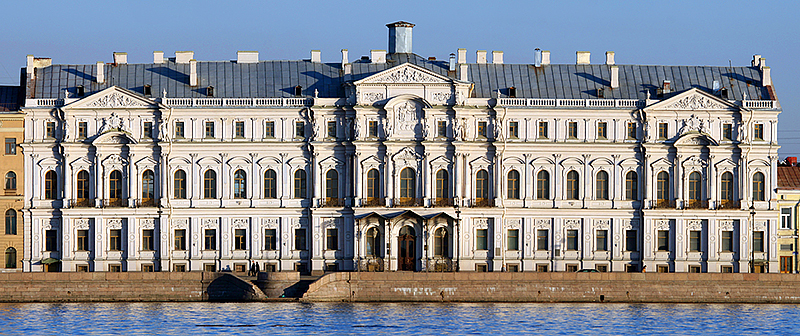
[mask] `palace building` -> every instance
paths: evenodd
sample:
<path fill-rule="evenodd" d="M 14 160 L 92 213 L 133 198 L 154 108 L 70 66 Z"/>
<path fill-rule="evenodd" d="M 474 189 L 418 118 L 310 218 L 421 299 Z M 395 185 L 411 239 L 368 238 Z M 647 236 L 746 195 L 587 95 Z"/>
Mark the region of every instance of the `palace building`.
<path fill-rule="evenodd" d="M 125 53 L 114 53 L 113 64 L 56 65 L 49 59 L 29 56 L 22 86 L 25 95 L 24 176 L 24 271 L 160 271 L 243 270 L 256 261 L 267 271 L 298 270 L 317 274 L 326 271 L 574 271 L 578 270 L 672 272 L 778 272 L 777 123 L 780 109 L 765 60 L 757 54 L 747 66 L 676 66 L 616 64 L 613 51 L 605 53 L 605 63 L 590 63 L 590 52 L 576 52 L 576 64 L 552 64 L 549 51 L 532 50 L 527 64 L 506 64 L 501 51 L 478 51 L 471 61 L 463 48 L 441 61 L 412 53 L 412 23 L 389 23 L 389 47 L 352 61 L 345 49 L 340 62 L 322 63 L 320 51 L 311 51 L 310 60 L 263 61 L 255 51 L 240 51 L 233 61 L 197 61 L 193 52 L 153 53 L 153 63 L 130 64 Z"/>

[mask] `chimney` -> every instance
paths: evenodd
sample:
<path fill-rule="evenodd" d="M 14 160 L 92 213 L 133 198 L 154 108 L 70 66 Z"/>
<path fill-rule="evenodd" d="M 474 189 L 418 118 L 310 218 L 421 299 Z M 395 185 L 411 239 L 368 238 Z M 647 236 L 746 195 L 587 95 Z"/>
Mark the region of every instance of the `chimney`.
<path fill-rule="evenodd" d="M 237 63 L 258 63 L 259 59 L 259 55 L 257 51 L 238 51 L 237 54 Z"/>
<path fill-rule="evenodd" d="M 455 71 L 456 69 L 456 57 L 455 53 L 451 53 L 449 57 L 449 64 L 448 71 Z"/>
<path fill-rule="evenodd" d="M 175 55 L 175 62 L 179 64 L 188 64 L 190 60 L 194 59 L 194 55 L 193 51 L 176 51 Z"/>
<path fill-rule="evenodd" d="M 765 66 L 761 68 L 762 74 L 762 86 L 771 86 L 772 84 L 771 79 L 770 68 Z"/>
<path fill-rule="evenodd" d="M 797 162 L 797 157 L 787 157 L 786 160 L 787 164 L 789 164 L 791 166 L 796 166 Z"/>
<path fill-rule="evenodd" d="M 27 55 L 27 64 L 26 68 L 27 76 L 29 80 L 35 78 L 35 74 L 34 69 L 37 68 L 43 68 L 48 67 L 52 65 L 52 58 L 36 58 L 32 55 Z"/>
<path fill-rule="evenodd" d="M 760 65 L 759 63 L 762 55 L 758 54 L 756 54 L 753 56 L 753 60 L 751 62 L 751 66 L 756 67 L 757 67 Z"/>
<path fill-rule="evenodd" d="M 35 74 L 34 69 L 35 69 L 34 64 L 34 55 L 27 55 L 26 60 L 27 60 L 26 65 L 27 78 L 30 80 L 31 79 L 35 78 Z"/>
<path fill-rule="evenodd" d="M 664 80 L 662 83 L 662 92 L 665 93 L 670 93 L 671 91 L 671 81 L 669 80 Z"/>
<path fill-rule="evenodd" d="M 759 60 L 758 65 L 759 63 L 759 68 L 762 69 L 765 67 L 766 67 L 766 59 L 762 57 Z"/>
<path fill-rule="evenodd" d="M 196 86 L 198 85 L 197 66 L 197 61 L 193 59 L 192 59 L 188 61 L 188 62 L 190 66 L 190 77 L 189 81 L 190 86 Z"/>
<path fill-rule="evenodd" d="M 607 51 L 605 55 L 606 55 L 606 65 L 615 65 L 615 52 L 611 51 Z"/>
<path fill-rule="evenodd" d="M 462 48 L 461 48 L 457 50 L 458 55 L 457 58 L 457 63 L 459 64 L 463 64 L 467 63 L 467 58 L 466 60 L 467 54 L 467 50 Z"/>
<path fill-rule="evenodd" d="M 541 67 L 542 63 L 542 51 L 538 48 L 537 47 L 534 51 L 534 66 L 537 67 Z"/>
<path fill-rule="evenodd" d="M 542 51 L 542 59 L 541 64 L 544 65 L 549 65 L 550 63 L 550 51 Z"/>
<path fill-rule="evenodd" d="M 371 62 L 374 63 L 378 64 L 382 64 L 386 63 L 386 51 L 384 50 L 371 50 L 370 53 Z"/>
<path fill-rule="evenodd" d="M 477 59 L 476 63 L 480 64 L 484 64 L 487 63 L 487 51 L 483 50 L 478 50 L 476 53 Z"/>
<path fill-rule="evenodd" d="M 343 69 L 345 64 L 349 63 L 348 56 L 348 51 L 347 49 L 343 49 L 341 50 L 342 58 L 341 63 Z"/>
<path fill-rule="evenodd" d="M 162 51 L 154 51 L 153 54 L 153 63 L 157 64 L 161 64 L 164 63 L 164 52 Z"/>
<path fill-rule="evenodd" d="M 462 81 L 468 81 L 468 70 L 469 66 L 466 64 L 461 64 L 460 67 L 460 75 L 459 79 Z"/>
<path fill-rule="evenodd" d="M 127 53 L 123 52 L 114 52 L 113 55 L 113 59 L 115 64 L 127 64 Z"/>
<path fill-rule="evenodd" d="M 319 50 L 311 50 L 311 62 L 316 63 L 321 63 L 321 51 Z"/>
<path fill-rule="evenodd" d="M 501 51 L 494 51 L 492 52 L 493 62 L 495 64 L 503 64 L 503 52 Z"/>
<path fill-rule="evenodd" d="M 386 25 L 389 29 L 389 42 L 388 51 L 390 54 L 399 53 L 412 53 L 412 29 L 415 25 L 411 23 L 402 21 L 391 23 Z"/>
<path fill-rule="evenodd" d="M 590 64 L 590 52 L 588 51 L 577 51 L 576 54 L 576 64 Z"/>
<path fill-rule="evenodd" d="M 96 82 L 101 84 L 105 82 L 104 69 L 104 62 L 97 62 L 96 67 Z"/>
<path fill-rule="evenodd" d="M 618 66 L 614 65 L 610 67 L 611 73 L 611 77 L 610 84 L 611 88 L 618 88 L 619 86 L 619 71 Z"/>

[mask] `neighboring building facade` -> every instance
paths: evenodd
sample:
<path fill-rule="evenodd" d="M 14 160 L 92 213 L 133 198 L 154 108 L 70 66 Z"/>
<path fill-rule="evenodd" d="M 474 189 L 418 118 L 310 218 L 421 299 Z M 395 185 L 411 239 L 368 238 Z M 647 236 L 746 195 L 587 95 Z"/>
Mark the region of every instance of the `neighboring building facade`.
<path fill-rule="evenodd" d="M 25 227 L 32 235 L 26 242 L 24 269 L 77 271 L 244 270 L 250 261 L 262 263 L 262 270 L 467 271 L 574 271 L 584 268 L 617 271 L 708 272 L 777 271 L 777 117 L 781 110 L 773 92 L 768 68 L 758 55 L 748 67 L 708 67 L 616 65 L 613 52 L 606 53 L 606 64 L 589 64 L 589 53 L 577 52 L 577 64 L 550 64 L 550 52 L 536 50 L 533 64 L 503 64 L 503 53 L 477 51 L 475 63 L 468 63 L 462 48 L 447 61 L 420 58 L 411 51 L 411 23 L 391 23 L 389 47 L 350 63 L 345 49 L 340 63 L 322 63 L 318 50 L 302 61 L 259 61 L 256 52 L 240 52 L 235 62 L 196 62 L 192 52 L 179 52 L 170 60 L 157 51 L 151 64 L 128 64 L 124 53 L 115 53 L 114 64 L 59 65 L 29 56 L 26 72 L 25 196 Z"/>
<path fill-rule="evenodd" d="M 23 139 L 24 114 L 19 110 L 20 104 L 20 86 L 0 86 L 0 137 L 4 145 L 3 153 L 0 157 L 0 171 L 4 178 L 3 192 L 0 196 L 0 210 L 3 214 L 4 222 L 3 230 L 0 234 L 0 248 L 4 253 L 4 262 L 0 272 L 17 271 L 22 271 L 23 244 L 22 211 L 23 207 L 24 165 L 22 149 L 18 146 Z"/>
<path fill-rule="evenodd" d="M 800 269 L 798 266 L 798 217 L 800 206 L 800 166 L 797 166 L 796 157 L 788 157 L 784 165 L 778 166 L 778 208 L 780 212 L 780 224 L 778 232 L 777 242 L 779 265 L 779 269 L 781 273 L 797 273 Z"/>

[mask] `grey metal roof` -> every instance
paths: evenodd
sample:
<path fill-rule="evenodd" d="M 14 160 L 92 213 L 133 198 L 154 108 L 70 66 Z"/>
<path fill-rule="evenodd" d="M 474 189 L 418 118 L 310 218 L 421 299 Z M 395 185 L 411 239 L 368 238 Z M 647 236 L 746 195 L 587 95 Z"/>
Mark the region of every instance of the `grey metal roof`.
<path fill-rule="evenodd" d="M 344 76 L 340 63 L 313 63 L 307 60 L 283 61 L 261 61 L 257 63 L 241 64 L 231 61 L 197 62 L 199 85 L 195 87 L 189 86 L 189 65 L 166 61 L 162 64 L 105 64 L 105 84 L 95 83 L 96 65 L 55 65 L 37 69 L 34 85 L 28 85 L 26 98 L 62 98 L 66 88 L 74 98 L 77 87 L 83 85 L 86 96 L 115 85 L 143 94 L 145 85 L 151 85 L 152 96 L 160 96 L 165 88 L 169 97 L 206 97 L 206 87 L 214 86 L 214 97 L 236 98 L 245 97 L 293 97 L 294 87 L 300 84 L 304 96 L 312 96 L 317 89 L 321 98 L 344 97 L 343 82 L 362 79 L 389 68 L 408 62 L 447 76 L 447 61 L 426 59 L 414 54 L 389 54 L 385 64 L 376 64 L 360 59 L 352 62 L 352 74 Z M 468 64 L 468 81 L 475 83 L 473 97 L 486 98 L 496 97 L 499 89 L 503 98 L 507 96 L 509 87 L 516 87 L 516 98 L 597 98 L 597 88 L 604 88 L 604 98 L 628 99 L 645 99 L 648 89 L 653 97 L 664 80 L 670 80 L 672 91 L 681 91 L 695 87 L 709 91 L 716 79 L 729 91 L 728 99 L 741 100 L 745 91 L 749 99 L 770 99 L 770 93 L 761 85 L 761 71 L 756 67 L 619 65 L 619 88 L 610 89 L 610 66 L 601 64 L 580 65 L 570 64 L 551 64 L 537 68 L 529 64 L 473 64 Z"/>
<path fill-rule="evenodd" d="M 0 86 L 0 112 L 11 111 L 15 111 L 19 110 L 20 102 L 20 86 Z"/>

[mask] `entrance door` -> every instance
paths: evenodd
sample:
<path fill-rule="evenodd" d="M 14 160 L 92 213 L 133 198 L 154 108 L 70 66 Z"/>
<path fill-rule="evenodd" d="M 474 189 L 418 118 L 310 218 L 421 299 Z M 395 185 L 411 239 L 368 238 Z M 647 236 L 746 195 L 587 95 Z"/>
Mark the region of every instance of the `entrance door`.
<path fill-rule="evenodd" d="M 792 271 L 792 256 L 781 256 L 780 259 L 780 269 L 781 273 L 791 273 Z"/>
<path fill-rule="evenodd" d="M 399 259 L 399 270 L 404 271 L 415 271 L 415 259 L 416 255 L 415 251 L 416 239 L 414 228 L 406 226 L 400 230 L 400 234 L 398 238 L 399 254 L 398 261 Z"/>

